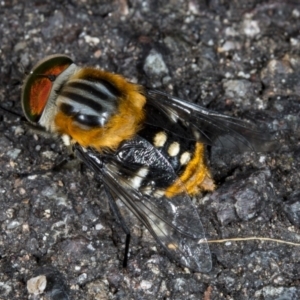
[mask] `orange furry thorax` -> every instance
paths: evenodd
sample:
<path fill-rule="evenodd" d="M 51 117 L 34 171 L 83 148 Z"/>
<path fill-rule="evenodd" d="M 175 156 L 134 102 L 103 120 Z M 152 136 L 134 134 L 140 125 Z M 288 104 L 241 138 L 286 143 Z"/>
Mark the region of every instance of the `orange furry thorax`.
<path fill-rule="evenodd" d="M 120 143 L 133 137 L 141 128 L 145 117 L 144 106 L 146 102 L 146 98 L 142 93 L 142 88 L 138 85 L 130 83 L 124 78 L 122 76 L 103 71 L 98 69 L 88 68 L 84 68 L 76 72 L 71 76 L 70 80 L 77 79 L 84 79 L 88 78 L 96 81 L 99 80 L 105 80 L 111 83 L 119 92 L 121 96 L 118 99 L 118 105 L 117 112 L 109 118 L 107 122 L 103 127 L 99 126 L 93 128 L 85 129 L 81 128 L 74 122 L 72 117 L 67 116 L 62 112 L 58 112 L 55 118 L 55 123 L 58 133 L 68 135 L 76 142 L 85 147 L 91 147 L 99 151 L 106 149 L 116 150 L 120 144 Z"/>

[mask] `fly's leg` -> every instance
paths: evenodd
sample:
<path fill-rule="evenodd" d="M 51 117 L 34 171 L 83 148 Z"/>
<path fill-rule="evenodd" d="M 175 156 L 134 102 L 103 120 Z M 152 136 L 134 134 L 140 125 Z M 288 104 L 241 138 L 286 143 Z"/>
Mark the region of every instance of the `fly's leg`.
<path fill-rule="evenodd" d="M 71 154 L 62 159 L 51 168 L 47 170 L 36 170 L 29 173 L 20 173 L 16 175 L 22 178 L 35 175 L 43 175 L 49 172 L 58 172 L 68 163 L 73 160 L 76 159 L 73 154 Z"/>
<path fill-rule="evenodd" d="M 123 263 L 123 267 L 125 268 L 127 267 L 129 248 L 131 236 L 130 231 L 126 224 L 124 219 L 119 210 L 112 195 L 107 187 L 104 184 L 104 189 L 107 196 L 110 208 L 114 216 L 119 223 L 122 229 L 126 235 L 125 245 L 125 249 Z"/>

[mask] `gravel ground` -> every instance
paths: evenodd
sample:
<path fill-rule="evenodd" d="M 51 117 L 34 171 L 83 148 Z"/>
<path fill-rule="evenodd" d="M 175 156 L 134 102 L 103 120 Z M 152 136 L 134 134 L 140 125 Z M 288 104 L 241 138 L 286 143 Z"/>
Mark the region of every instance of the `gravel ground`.
<path fill-rule="evenodd" d="M 299 145 L 300 71 L 300 1 L 192 1 L 175 0 L 55 1 L 5 1 L 0 1 L 0 70 L 0 105 L 21 114 L 20 89 L 24 75 L 39 59 L 54 53 L 67 53 L 80 65 L 98 66 L 110 71 L 123 74 L 129 80 L 160 89 L 217 111 L 257 122 L 280 134 L 278 150 L 263 154 L 249 153 L 238 155 L 209 153 L 211 168 L 218 185 L 217 191 L 197 197 L 196 203 L 209 240 L 256 236 L 286 240 L 300 243 L 300 150 Z M 123 270 L 124 234 L 112 217 L 101 187 L 91 172 L 72 162 L 58 172 L 48 171 L 68 153 L 59 141 L 33 133 L 19 117 L 0 111 L 0 264 L 0 299 L 274 299 L 300 299 L 300 247 L 275 242 L 254 240 L 241 242 L 214 243 L 210 245 L 213 261 L 212 272 L 205 274 L 192 272 L 177 265 L 166 257 L 147 231 L 128 213 L 127 219 L 132 232 L 131 250 L 128 268 Z M 28 280 L 39 276 L 35 282 L 29 281 L 30 294 L 27 289 Z M 19 176 L 26 172 L 31 176 Z"/>

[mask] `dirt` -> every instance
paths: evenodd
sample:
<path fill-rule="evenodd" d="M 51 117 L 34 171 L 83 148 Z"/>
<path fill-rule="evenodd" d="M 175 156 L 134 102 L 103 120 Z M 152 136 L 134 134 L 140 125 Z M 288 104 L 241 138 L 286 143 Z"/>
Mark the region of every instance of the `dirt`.
<path fill-rule="evenodd" d="M 257 299 L 300 299 L 300 173 L 299 121 L 300 97 L 300 3 L 296 1 L 152 1 L 148 0 L 82 1 L 0 1 L 0 105 L 20 116 L 0 110 L 0 287 L 0 299 Z M 120 73 L 131 81 L 164 91 L 219 112 L 254 122 L 261 128 L 266 128 L 278 134 L 278 147 L 266 153 L 247 152 L 240 155 L 214 153 L 214 149 L 208 149 L 207 156 L 218 187 L 215 192 L 202 194 L 195 200 L 208 240 L 250 237 L 272 238 L 298 243 L 294 245 L 265 240 L 231 241 L 209 244 L 214 264 L 210 273 L 195 273 L 176 264 L 167 257 L 145 228 L 121 207 L 132 233 L 131 249 L 127 269 L 122 268 L 125 236 L 111 214 L 100 182 L 95 179 L 93 173 L 72 161 L 56 172 L 50 169 L 69 154 L 59 140 L 32 132 L 22 117 L 20 98 L 22 81 L 35 63 L 46 56 L 55 53 L 69 54 L 78 65 L 100 67 L 111 72 Z M 33 281 L 38 295 L 28 293 L 27 282 L 38 275 L 42 280 Z M 47 286 L 43 288 L 42 277 L 46 276 Z"/>

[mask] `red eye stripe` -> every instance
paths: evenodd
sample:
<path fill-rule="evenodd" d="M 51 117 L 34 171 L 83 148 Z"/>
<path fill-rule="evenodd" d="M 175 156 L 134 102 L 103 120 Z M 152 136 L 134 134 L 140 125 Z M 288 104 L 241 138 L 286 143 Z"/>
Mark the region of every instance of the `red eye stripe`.
<path fill-rule="evenodd" d="M 52 68 L 41 74 L 33 74 L 36 78 L 32 84 L 30 90 L 30 100 L 29 105 L 31 114 L 34 115 L 40 115 L 45 107 L 46 104 L 51 91 L 52 86 L 52 82 L 48 77 L 47 79 L 47 75 L 56 76 L 57 76 L 63 72 L 69 65 L 70 64 L 66 64 L 66 65 L 55 66 Z"/>
<path fill-rule="evenodd" d="M 37 80 L 36 80 L 32 86 L 30 90 L 30 104 L 29 102 L 30 110 L 32 115 L 40 115 L 42 112 L 45 106 L 52 87 L 52 82 L 48 80 L 50 79 L 45 78 L 41 78 Z"/>
<path fill-rule="evenodd" d="M 22 89 L 22 96 L 21 100 L 22 106 L 25 116 L 30 123 L 37 124 L 45 108 L 47 101 L 49 101 L 49 97 L 53 86 L 53 83 L 57 77 L 69 67 L 73 62 L 71 58 L 65 55 L 58 54 L 60 55 L 52 55 L 47 57 L 39 62 L 34 67 L 30 73 L 25 80 Z"/>

